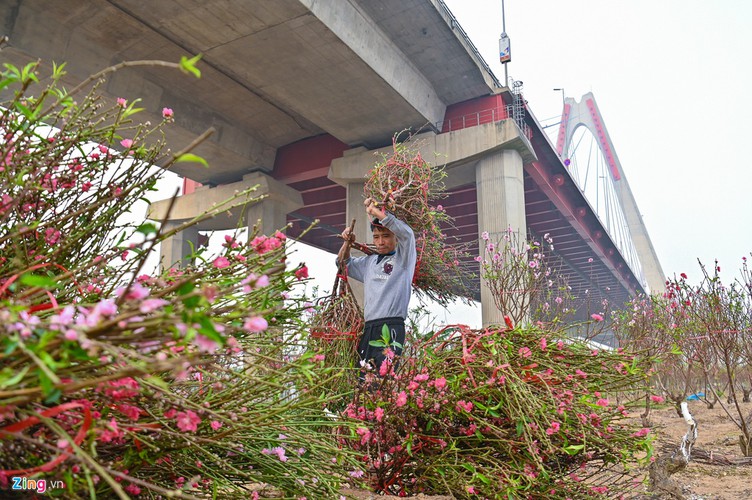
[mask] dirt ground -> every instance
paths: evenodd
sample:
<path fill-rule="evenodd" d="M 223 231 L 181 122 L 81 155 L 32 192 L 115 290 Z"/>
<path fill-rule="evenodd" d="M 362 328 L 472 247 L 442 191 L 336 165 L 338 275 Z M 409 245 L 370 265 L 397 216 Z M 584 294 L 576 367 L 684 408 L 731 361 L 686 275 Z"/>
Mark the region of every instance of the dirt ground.
<path fill-rule="evenodd" d="M 671 479 L 679 485 L 686 500 L 739 500 L 752 499 L 752 458 L 746 461 L 740 452 L 739 439 L 740 432 L 718 403 L 713 409 L 708 409 L 702 401 L 688 402 L 690 412 L 698 424 L 698 437 L 694 447 L 692 459 L 686 468 L 672 475 Z M 656 432 L 655 453 L 656 457 L 669 453 L 677 448 L 688 428 L 684 420 L 670 407 L 651 410 L 652 429 Z M 347 490 L 342 492 L 359 500 L 379 500 L 400 498 L 395 496 L 379 495 L 363 491 Z M 447 500 L 453 497 L 443 496 L 430 496 L 422 494 L 412 498 L 428 500 Z M 746 415 L 752 413 L 752 404 L 746 403 L 741 406 Z M 635 498 L 648 498 L 641 493 L 635 491 Z M 632 416 L 639 422 L 639 411 Z M 673 498 L 667 495 L 650 498 Z"/>
<path fill-rule="evenodd" d="M 708 409 L 702 401 L 688 402 L 689 410 L 697 422 L 698 434 L 691 461 L 685 469 L 671 476 L 674 481 L 682 487 L 682 492 L 688 500 L 735 500 L 752 499 L 752 459 L 747 460 L 742 455 L 739 444 L 740 431 L 718 403 L 713 409 Z M 666 452 L 661 448 L 675 450 L 687 430 L 687 425 L 672 407 L 651 411 L 651 420 L 658 437 L 655 444 L 656 456 Z M 742 403 L 742 410 L 746 417 L 752 412 L 752 403 Z M 736 413 L 732 407 L 732 416 Z"/>

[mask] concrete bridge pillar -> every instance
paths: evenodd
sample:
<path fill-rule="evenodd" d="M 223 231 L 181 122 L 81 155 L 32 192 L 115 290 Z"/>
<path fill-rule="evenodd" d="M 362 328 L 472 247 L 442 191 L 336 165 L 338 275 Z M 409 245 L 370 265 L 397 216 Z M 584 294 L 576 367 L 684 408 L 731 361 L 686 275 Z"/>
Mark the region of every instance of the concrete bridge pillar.
<path fill-rule="evenodd" d="M 162 241 L 160 245 L 160 269 L 164 270 L 171 267 L 183 267 L 190 264 L 189 256 L 193 253 L 198 245 L 199 229 L 195 226 L 191 226 Z M 162 224 L 162 232 L 168 232 L 178 227 L 183 222 L 167 220 Z"/>
<path fill-rule="evenodd" d="M 252 205 L 245 210 L 245 215 L 244 219 L 247 226 L 249 239 L 254 227 L 258 225 L 258 230 L 260 234 L 271 235 L 276 231 L 285 227 L 287 223 L 287 214 L 301 207 L 302 203 L 299 205 L 282 200 L 271 198 L 266 198 L 261 201 Z"/>
<path fill-rule="evenodd" d="M 488 232 L 490 242 L 499 242 L 511 227 L 512 232 L 517 234 L 519 242 L 524 242 L 527 234 L 525 211 L 523 167 L 523 160 L 518 150 L 502 149 L 481 158 L 476 166 L 477 203 L 479 235 L 479 252 L 483 257 L 486 244 L 480 237 L 483 232 Z M 481 294 L 482 322 L 485 327 L 494 324 L 504 324 L 503 316 L 496 306 L 491 291 L 481 279 Z"/>

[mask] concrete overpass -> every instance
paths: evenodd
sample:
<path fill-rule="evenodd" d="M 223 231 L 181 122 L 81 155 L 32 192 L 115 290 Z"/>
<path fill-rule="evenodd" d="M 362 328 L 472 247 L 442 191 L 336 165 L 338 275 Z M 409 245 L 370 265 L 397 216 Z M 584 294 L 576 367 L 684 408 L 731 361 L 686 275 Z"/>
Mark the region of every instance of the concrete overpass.
<path fill-rule="evenodd" d="M 69 80 L 76 83 L 98 69 L 126 60 L 157 59 L 176 61 L 183 55 L 203 54 L 199 81 L 157 67 L 119 72 L 105 86 L 111 97 L 141 98 L 153 121 L 163 106 L 175 109 L 176 125 L 167 139 L 177 150 L 211 125 L 217 132 L 196 152 L 208 159 L 210 167 L 181 163 L 172 170 L 204 185 L 195 192 L 182 197 L 172 215 L 172 224 L 191 217 L 202 202 L 222 199 L 236 189 L 258 184 L 270 197 L 246 215 L 252 220 L 262 215 L 266 232 L 292 222 L 291 236 L 299 235 L 309 219 L 320 218 L 322 227 L 307 234 L 304 241 L 333 252 L 341 242 L 325 228 L 342 229 L 353 213 L 359 217 L 358 238 L 366 241 L 367 228 L 360 204 L 364 173 L 374 161 L 373 152 L 390 144 L 393 133 L 406 129 L 416 130 L 432 152 L 445 156 L 452 194 L 444 204 L 458 225 L 451 235 L 462 241 L 476 241 L 481 230 L 497 235 L 509 228 L 554 236 L 557 256 L 576 294 L 590 289 L 594 301 L 604 297 L 617 304 L 648 287 L 637 279 L 568 173 L 556 151 L 518 95 L 501 86 L 442 0 L 227 0 L 208 3 L 198 0 L 165 0 L 147 3 L 135 0 L 56 0 L 18 0 L 0 5 L 3 34 L 9 36 L 9 45 L 0 54 L 4 61 L 19 64 L 41 57 L 46 63 L 68 61 Z M 189 232 L 164 247 L 163 256 L 171 263 L 184 255 L 186 242 L 199 236 Z M 498 321 L 486 289 L 480 292 L 485 323 Z M 216 218 L 195 231 L 233 228 L 235 220 Z M 154 204 L 156 218 L 165 205 Z"/>

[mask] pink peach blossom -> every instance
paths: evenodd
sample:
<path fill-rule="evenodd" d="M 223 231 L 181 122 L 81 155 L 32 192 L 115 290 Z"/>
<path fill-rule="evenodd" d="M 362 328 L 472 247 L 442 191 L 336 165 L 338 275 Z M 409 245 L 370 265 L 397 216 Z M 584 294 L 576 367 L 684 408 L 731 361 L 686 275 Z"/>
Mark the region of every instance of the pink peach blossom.
<path fill-rule="evenodd" d="M 268 324 L 267 320 L 260 316 L 254 316 L 248 318 L 245 323 L 244 326 L 245 329 L 253 333 L 259 333 L 264 331 L 268 328 Z"/>
<path fill-rule="evenodd" d="M 194 340 L 200 351 L 201 352 L 213 353 L 218 349 L 219 345 L 217 342 L 201 334 L 197 334 Z"/>
<path fill-rule="evenodd" d="M 306 265 L 302 265 L 302 266 L 298 268 L 295 272 L 295 277 L 299 280 L 305 279 L 309 277 L 308 269 Z"/>
<path fill-rule="evenodd" d="M 185 411 L 177 412 L 175 416 L 177 425 L 180 430 L 184 432 L 196 432 L 198 425 L 201 421 L 200 417 L 194 412 L 190 410 Z"/>
<path fill-rule="evenodd" d="M 221 256 L 216 258 L 213 262 L 213 266 L 216 268 L 220 269 L 225 268 L 230 266 L 230 262 L 228 258 L 223 256 Z"/>
<path fill-rule="evenodd" d="M 396 402 L 396 407 L 400 407 L 404 406 L 407 402 L 407 395 L 405 391 L 401 391 L 398 396 Z"/>
<path fill-rule="evenodd" d="M 549 428 L 547 429 L 546 430 L 546 434 L 550 435 L 554 434 L 560 430 L 560 424 L 557 422 L 552 422 Z"/>

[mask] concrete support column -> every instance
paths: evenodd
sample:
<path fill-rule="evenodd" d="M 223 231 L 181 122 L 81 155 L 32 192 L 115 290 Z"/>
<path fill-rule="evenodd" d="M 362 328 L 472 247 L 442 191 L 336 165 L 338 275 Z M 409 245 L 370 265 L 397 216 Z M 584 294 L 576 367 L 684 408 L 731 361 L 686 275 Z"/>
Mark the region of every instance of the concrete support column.
<path fill-rule="evenodd" d="M 371 241 L 371 237 L 370 224 L 363 203 L 364 199 L 363 196 L 364 182 L 351 182 L 346 185 L 347 196 L 346 199 L 346 225 L 348 227 L 354 217 L 356 219 L 355 232 L 357 242 L 366 244 Z M 348 280 L 354 296 L 362 308 L 364 301 L 364 287 L 361 282 L 354 280 Z M 356 256 L 363 255 L 359 250 L 352 250 L 351 255 Z"/>
<path fill-rule="evenodd" d="M 364 182 L 353 182 L 347 184 L 346 189 L 347 193 L 346 204 L 346 224 L 348 227 L 353 218 L 356 219 L 355 232 L 357 242 L 366 243 L 371 239 L 370 223 L 363 204 L 364 199 L 363 196 Z M 356 250 L 358 256 L 363 254 Z"/>
<path fill-rule="evenodd" d="M 487 231 L 491 241 L 498 242 L 509 228 L 520 236 L 520 242 L 525 240 L 527 232 L 525 213 L 523 161 L 518 150 L 504 149 L 488 155 L 480 159 L 476 166 L 477 201 L 479 232 Z M 481 282 L 481 296 L 482 322 L 484 326 L 504 323 L 503 316 L 496 306 L 491 291 Z M 480 243 L 479 250 L 482 256 L 486 244 L 479 236 Z"/>
<path fill-rule="evenodd" d="M 167 269 L 173 267 L 179 268 L 192 263 L 189 257 L 198 246 L 198 228 L 196 225 L 186 228 L 160 243 L 160 269 Z M 167 221 L 163 223 L 163 233 L 172 230 L 180 225 L 183 221 Z"/>
<path fill-rule="evenodd" d="M 245 212 L 245 220 L 247 224 L 249 238 L 252 233 L 254 226 L 259 225 L 259 233 L 267 235 L 271 235 L 277 230 L 282 229 L 287 223 L 287 213 L 293 210 L 287 210 L 286 202 L 279 200 L 268 198 L 247 208 Z"/>

